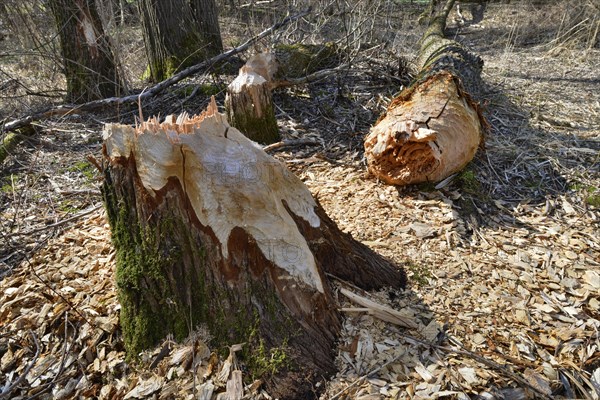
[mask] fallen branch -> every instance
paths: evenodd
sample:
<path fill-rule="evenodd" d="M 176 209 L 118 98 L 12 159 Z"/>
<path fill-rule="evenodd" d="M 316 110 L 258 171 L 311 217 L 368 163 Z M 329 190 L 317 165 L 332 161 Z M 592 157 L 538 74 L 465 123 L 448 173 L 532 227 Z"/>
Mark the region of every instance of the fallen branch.
<path fill-rule="evenodd" d="M 97 100 L 78 105 L 59 105 L 7 123 L 0 128 L 0 133 L 13 131 L 20 128 L 30 125 L 32 121 L 48 118 L 54 116 L 62 116 L 77 112 L 96 110 L 103 107 L 127 104 L 129 103 L 134 104 L 145 99 L 155 96 L 167 88 L 190 76 L 208 68 L 246 50 L 252 45 L 258 41 L 268 36 L 279 29 L 311 12 L 311 8 L 288 17 L 266 29 L 257 35 L 251 38 L 241 45 L 221 54 L 202 62 L 189 67 L 167 79 L 162 81 L 141 93 L 122 97 L 114 97 Z"/>
<path fill-rule="evenodd" d="M 271 83 L 271 88 L 274 89 L 282 87 L 286 87 L 309 83 L 316 81 L 335 74 L 345 70 L 349 69 L 350 64 L 344 64 L 337 67 L 329 69 L 320 70 L 308 75 L 304 77 L 296 78 L 290 78 L 282 80 L 277 80 Z"/>
<path fill-rule="evenodd" d="M 68 218 L 49 225 L 29 231 L 25 232 L 18 232 L 12 235 L 16 237 L 21 236 L 30 236 L 50 229 L 55 228 L 68 223 L 76 220 L 82 217 L 90 214 L 104 207 L 100 204 L 87 209 L 73 216 Z"/>
<path fill-rule="evenodd" d="M 287 147 L 294 147 L 304 145 L 320 145 L 320 142 L 313 139 L 304 138 L 300 139 L 295 139 L 285 140 L 268 145 L 262 148 L 266 152 Z"/>
<path fill-rule="evenodd" d="M 419 327 L 416 323 L 408 317 L 389 307 L 382 305 L 341 287 L 340 292 L 353 302 L 366 308 L 366 310 L 370 315 L 387 322 L 407 328 L 413 329 Z"/>

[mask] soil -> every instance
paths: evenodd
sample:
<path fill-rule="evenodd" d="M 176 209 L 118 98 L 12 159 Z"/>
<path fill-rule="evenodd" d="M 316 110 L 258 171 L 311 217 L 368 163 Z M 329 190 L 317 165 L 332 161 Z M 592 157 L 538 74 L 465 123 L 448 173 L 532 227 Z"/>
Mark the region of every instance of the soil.
<path fill-rule="evenodd" d="M 317 82 L 280 90 L 273 97 L 283 139 L 312 139 L 316 142 L 270 151 L 302 179 L 340 228 L 405 268 L 412 284 L 404 291 L 387 290 L 361 294 L 403 313 L 417 328 L 403 328 L 358 311 L 348 311 L 338 350 L 338 373 L 314 389 L 322 399 L 487 398 L 600 398 L 600 77 L 600 49 L 598 45 L 598 13 L 588 14 L 588 1 L 574 5 L 536 6 L 528 2 L 490 5 L 480 25 L 449 23 L 449 34 L 483 57 L 486 88 L 482 105 L 491 127 L 484 147 L 466 169 L 443 184 L 393 188 L 369 177 L 363 157 L 362 140 L 394 94 L 410 81 L 420 28 L 415 21 L 421 6 L 405 6 L 390 13 L 386 3 L 378 3 L 378 15 L 388 23 L 370 37 L 360 6 L 354 9 L 357 27 L 365 28 L 359 44 L 351 42 L 353 67 Z M 225 392 L 237 366 L 234 350 L 228 362 L 210 349 L 210 334 L 200 331 L 184 343 L 166 342 L 132 361 L 125 356 L 118 320 L 119 305 L 114 282 L 114 255 L 99 189 L 102 178 L 95 164 L 101 164 L 102 127 L 105 122 L 133 123 L 138 110 L 131 108 L 36 122 L 37 135 L 27 140 L 0 167 L 0 391 L 24 376 L 10 398 L 216 398 Z M 201 111 L 208 102 L 210 90 L 223 105 L 223 88 L 236 74 L 208 74 L 190 79 L 143 106 L 145 115 Z M 223 18 L 226 46 L 241 40 L 277 19 L 277 10 L 253 13 L 247 26 L 237 23 L 234 17 Z M 9 119 L 43 103 L 38 97 L 21 101 L 24 89 L 11 83 L 0 91 L 0 117 Z M 0 85 L 9 78 L 36 88 L 45 86 L 32 78 L 31 65 L 0 57 Z M 141 76 L 141 40 L 130 33 L 123 35 L 124 64 L 131 77 Z M 313 21 L 325 40 L 337 34 L 325 12 Z M 247 398 L 270 398 L 268 393 L 245 377 Z M 278 40 L 302 37 L 302 23 L 280 33 Z M 339 292 L 340 308 L 357 308 Z M 55 78 L 47 90 L 60 90 L 62 81 Z M 132 79 L 132 86 L 140 90 L 147 84 Z M 0 43 L 0 51 L 12 51 L 6 40 Z M 43 80 L 52 75 L 46 68 L 38 76 Z"/>

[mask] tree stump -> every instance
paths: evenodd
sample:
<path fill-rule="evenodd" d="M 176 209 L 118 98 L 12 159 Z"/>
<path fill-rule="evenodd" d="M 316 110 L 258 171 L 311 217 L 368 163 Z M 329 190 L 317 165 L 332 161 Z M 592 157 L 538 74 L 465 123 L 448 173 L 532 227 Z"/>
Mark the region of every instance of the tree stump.
<path fill-rule="evenodd" d="M 201 116 L 168 117 L 162 123 L 153 118 L 136 127 L 112 124 L 104 129 L 105 179 L 103 193 L 117 256 L 117 283 L 121 305 L 121 325 L 127 351 L 132 355 L 155 344 L 172 332 L 177 339 L 182 339 L 199 326 L 205 325 L 213 335 L 215 348 L 246 342 L 244 361 L 252 372 L 257 351 L 285 353 L 285 363 L 278 365 L 273 375 L 265 377 L 272 395 L 282 398 L 313 397 L 314 382 L 334 372 L 334 345 L 340 329 L 341 321 L 326 274 L 349 280 L 363 288 L 404 287 L 406 278 L 404 272 L 338 229 L 299 179 L 228 123 L 213 101 Z"/>
<path fill-rule="evenodd" d="M 245 134 L 248 138 L 263 144 L 270 144 L 279 141 L 280 137 L 272 101 L 271 82 L 276 69 L 276 63 L 273 55 L 269 53 L 261 53 L 249 59 L 247 63 L 240 70 L 238 77 L 228 86 L 225 106 L 229 123 Z"/>
<path fill-rule="evenodd" d="M 455 0 L 449 0 L 442 11 L 433 17 L 421 41 L 421 47 L 418 58 L 420 73 L 412 84 L 392 100 L 386 112 L 371 130 L 364 143 L 369 171 L 378 178 L 389 184 L 402 185 L 440 181 L 465 167 L 473 158 L 482 140 L 487 124 L 477 104 L 470 95 L 479 95 L 482 86 L 481 79 L 482 60 L 455 41 L 446 39 L 444 33 L 447 16 Z M 428 10 L 433 13 L 440 0 L 433 0 Z"/>

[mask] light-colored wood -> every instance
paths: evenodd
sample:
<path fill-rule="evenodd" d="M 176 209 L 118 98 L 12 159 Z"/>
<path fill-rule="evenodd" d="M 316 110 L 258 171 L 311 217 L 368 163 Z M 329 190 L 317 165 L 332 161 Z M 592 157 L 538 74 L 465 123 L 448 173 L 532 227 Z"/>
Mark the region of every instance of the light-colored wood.
<path fill-rule="evenodd" d="M 259 346 L 266 346 L 266 350 L 289 348 L 291 370 L 286 369 L 265 383 L 281 398 L 302 398 L 313 389 L 314 381 L 334 372 L 334 344 L 341 328 L 341 318 L 326 278 L 328 274 L 366 289 L 388 286 L 402 288 L 407 280 L 404 272 L 337 228 L 300 179 L 255 143 L 227 123 L 225 115 L 219 113 L 213 97 L 207 110 L 199 116 L 167 116 L 162 122 L 154 117 L 134 127 L 116 124 L 106 125 L 104 132 L 105 180 L 103 192 L 117 256 L 117 282 L 121 304 L 121 325 L 126 349 L 134 355 L 172 333 L 180 340 L 199 324 L 205 324 L 219 346 L 247 341 L 250 355 Z"/>
<path fill-rule="evenodd" d="M 365 141 L 365 149 L 369 170 L 375 176 L 389 184 L 404 185 L 425 182 L 437 182 L 460 170 L 472 159 L 480 144 L 483 132 L 478 111 L 471 101 L 464 95 L 451 74 L 441 73 L 433 76 L 416 88 L 409 96 L 391 104 L 385 116 L 371 130 Z"/>
<path fill-rule="evenodd" d="M 456 0 L 432 0 L 426 14 L 429 25 L 422 38 L 417 64 L 421 71 L 413 82 L 391 101 L 386 112 L 371 130 L 364 143 L 368 169 L 377 178 L 389 184 L 402 185 L 440 181 L 464 168 L 473 158 L 482 140 L 487 124 L 481 113 L 478 105 L 470 98 L 481 94 L 482 87 L 481 72 L 483 61 L 456 41 L 445 38 L 444 33 L 447 17 Z"/>
<path fill-rule="evenodd" d="M 341 287 L 340 292 L 353 302 L 366 308 L 364 309 L 349 309 L 352 311 L 362 311 L 366 310 L 369 314 L 384 321 L 389 322 L 404 327 L 413 329 L 419 327 L 412 319 L 389 307 L 382 305 Z"/>
<path fill-rule="evenodd" d="M 314 210 L 317 204 L 304 184 L 281 164 L 251 142 L 235 128 L 229 126 L 223 115 L 218 112 L 214 97 L 207 110 L 199 116 L 190 117 L 184 114 L 176 118 L 167 116 L 162 124 L 154 117 L 135 128 L 116 124 L 108 124 L 103 136 L 110 158 L 133 155 L 137 163 L 137 171 L 143 185 L 148 191 L 158 191 L 167 185 L 168 178 L 175 177 L 182 183 L 196 216 L 204 226 L 210 226 L 215 233 L 223 258 L 228 258 L 228 240 L 235 227 L 246 227 L 265 256 L 278 267 L 302 284 L 323 293 L 323 283 L 305 239 L 298 230 L 289 213 L 293 213 L 317 228 L 321 224 Z M 297 250 L 297 257 L 288 257 L 285 251 L 273 251 L 273 247 L 288 246 L 290 251 Z"/>

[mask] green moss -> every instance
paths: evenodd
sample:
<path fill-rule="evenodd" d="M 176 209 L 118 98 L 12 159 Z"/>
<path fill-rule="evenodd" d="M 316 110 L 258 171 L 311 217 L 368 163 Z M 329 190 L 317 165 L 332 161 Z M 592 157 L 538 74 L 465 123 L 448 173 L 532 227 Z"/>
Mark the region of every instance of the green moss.
<path fill-rule="evenodd" d="M 102 189 L 112 232 L 112 240 L 116 250 L 116 280 L 121 307 L 120 322 L 129 359 L 134 358 L 140 351 L 154 346 L 169 334 L 173 334 L 176 340 L 184 339 L 201 324 L 207 327 L 213 338 L 210 345 L 225 354 L 232 344 L 245 342 L 243 358 L 254 377 L 276 374 L 283 369 L 293 369 L 293 361 L 288 352 L 288 344 L 302 328 L 291 317 L 275 291 L 265 290 L 261 280 L 246 279 L 243 289 L 211 284 L 211 271 L 203 268 L 206 256 L 204 249 L 185 221 L 180 220 L 177 213 L 161 209 L 161 220 L 144 217 L 139 222 L 135 207 L 127 203 L 129 196 L 121 196 L 111 183 L 111 177 L 108 173 Z"/>
<path fill-rule="evenodd" d="M 418 286 L 423 286 L 428 284 L 428 279 L 432 277 L 432 275 L 428 268 L 422 265 L 410 264 L 408 266 L 408 270 L 412 272 L 411 280 L 417 283 Z"/>
<path fill-rule="evenodd" d="M 192 299 L 180 299 L 183 295 L 173 291 L 174 285 L 168 280 L 169 272 L 182 266 L 182 246 L 192 246 L 184 240 L 178 240 L 175 234 L 181 231 L 182 223 L 174 218 L 165 217 L 155 225 L 148 224 L 142 225 L 137 219 L 137 215 L 131 211 L 131 206 L 123 200 L 117 200 L 117 195 L 108 178 L 102 188 L 112 233 L 112 239 L 116 252 L 116 279 L 121 307 L 120 321 L 128 357 L 134 357 L 142 350 L 154 345 L 169 334 L 173 334 L 177 340 L 184 339 L 196 325 L 205 318 L 205 310 L 200 303 L 204 300 L 202 282 L 195 280 L 196 285 L 192 285 L 191 290 L 197 295 Z M 188 254 L 195 254 L 199 263 L 203 260 L 201 247 Z"/>
<path fill-rule="evenodd" d="M 280 44 L 275 47 L 275 51 L 280 66 L 278 71 L 278 75 L 288 78 L 295 78 L 302 77 L 323 69 L 337 67 L 341 61 L 341 51 L 335 43 L 330 42 L 325 44 L 313 45 L 299 43 L 293 44 Z"/>
<path fill-rule="evenodd" d="M 263 115 L 259 117 L 255 116 L 252 110 L 238 111 L 234 114 L 230 109 L 226 110 L 230 125 L 235 127 L 247 137 L 252 140 L 262 144 L 269 144 L 274 143 L 280 140 L 277 122 L 274 112 L 273 107 L 267 107 L 267 109 Z M 252 104 L 250 100 L 247 104 Z"/>
<path fill-rule="evenodd" d="M 12 194 L 16 185 L 18 181 L 18 176 L 11 173 L 10 177 L 7 177 L 0 180 L 0 186 L 1 184 L 0 191 L 3 193 L 8 194 Z"/>
<path fill-rule="evenodd" d="M 476 176 L 474 171 L 470 168 L 466 168 L 461 172 L 459 174 L 456 181 L 460 186 L 462 191 L 469 194 L 478 196 L 482 193 L 481 185 Z"/>
<path fill-rule="evenodd" d="M 252 373 L 254 379 L 259 379 L 265 376 L 270 376 L 275 375 L 284 369 L 288 369 L 292 366 L 288 354 L 287 340 L 281 346 L 267 349 L 262 339 L 259 339 L 259 345 L 253 349 L 252 356 L 248 367 Z"/>
<path fill-rule="evenodd" d="M 587 197 L 586 196 L 585 202 L 589 205 L 593 207 L 600 207 L 600 195 L 598 194 L 594 194 L 596 195 L 591 195 Z"/>
<path fill-rule="evenodd" d="M 72 166 L 68 168 L 68 171 L 73 172 L 78 172 L 82 174 L 86 179 L 90 183 L 95 181 L 97 171 L 96 167 L 89 162 L 85 160 L 80 160 Z"/>
<path fill-rule="evenodd" d="M 80 211 L 76 206 L 74 206 L 72 202 L 68 200 L 64 200 L 66 201 L 61 201 L 59 204 L 59 209 L 60 211 L 68 214 L 72 214 L 76 213 Z"/>
<path fill-rule="evenodd" d="M 214 84 L 210 84 L 206 83 L 208 84 L 201 84 L 199 90 L 203 95 L 209 97 L 215 95 L 215 96 L 225 89 L 224 87 Z"/>
<path fill-rule="evenodd" d="M 586 204 L 593 207 L 600 207 L 600 193 L 599 189 L 595 186 L 586 184 L 582 182 L 578 181 L 573 182 L 569 183 L 569 189 L 573 191 L 579 192 L 583 192 L 583 197 Z"/>
<path fill-rule="evenodd" d="M 217 95 L 222 92 L 226 88 L 222 85 L 207 83 L 205 83 L 198 86 L 194 85 L 188 85 L 184 87 L 178 89 L 174 92 L 180 96 L 187 97 L 191 95 L 196 91 L 200 94 L 206 97 L 211 97 L 209 96 Z"/>

